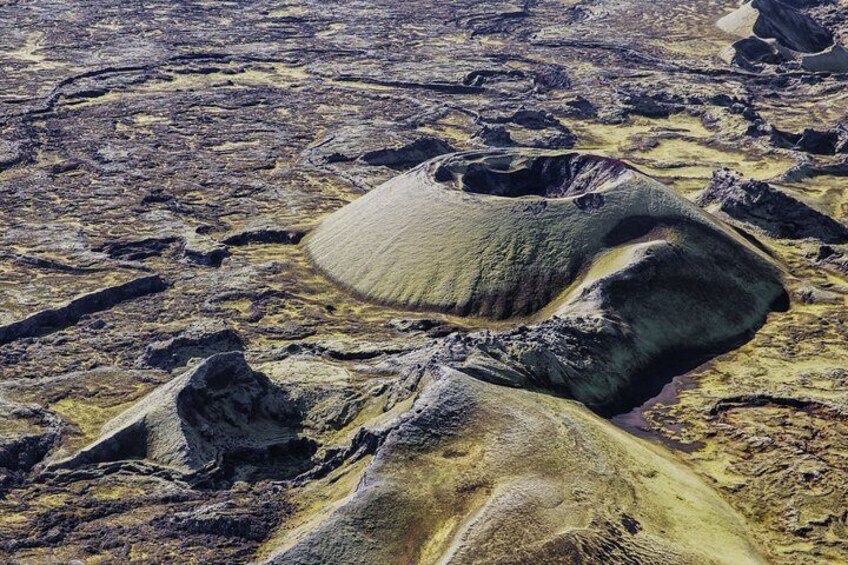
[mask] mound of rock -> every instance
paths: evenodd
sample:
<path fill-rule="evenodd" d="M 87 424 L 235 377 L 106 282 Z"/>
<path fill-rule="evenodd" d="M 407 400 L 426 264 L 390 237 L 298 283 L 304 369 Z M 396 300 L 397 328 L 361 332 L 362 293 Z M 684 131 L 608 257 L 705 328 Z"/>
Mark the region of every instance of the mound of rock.
<path fill-rule="evenodd" d="M 176 513 L 167 519 L 166 524 L 170 528 L 187 532 L 209 535 L 232 537 L 260 541 L 269 533 L 270 527 L 268 523 L 249 511 L 252 509 L 228 502 L 205 505 L 192 511 Z"/>
<path fill-rule="evenodd" d="M 803 11 L 811 3 L 798 0 L 752 0 L 743 3 L 737 10 L 719 20 L 718 26 L 727 33 L 741 37 L 723 55 L 728 62 L 752 70 L 759 70 L 765 65 L 778 65 L 790 62 L 800 65 L 803 69 L 818 72 L 848 72 L 848 52 L 836 39 L 833 33 Z"/>
<path fill-rule="evenodd" d="M 773 237 L 791 239 L 814 238 L 826 243 L 840 243 L 848 241 L 848 227 L 828 216 L 817 211 L 798 200 L 772 187 L 768 183 L 744 178 L 729 169 L 720 169 L 715 171 L 711 182 L 698 198 L 698 203 L 712 211 L 722 212 L 733 218 L 755 226 Z"/>
<path fill-rule="evenodd" d="M 731 348 L 752 335 L 771 309 L 786 306 L 780 272 L 762 253 L 736 233 L 656 181 L 618 161 L 588 155 L 510 150 L 456 154 L 434 160 L 389 182 L 327 218 L 306 243 L 314 263 L 333 280 L 367 299 L 409 309 L 438 311 L 479 318 L 512 319 L 517 327 L 496 333 L 482 332 L 450 337 L 439 355 L 440 361 L 485 381 L 513 386 L 551 389 L 600 411 L 611 412 L 637 403 L 655 393 L 653 381 L 695 366 L 704 356 Z"/>
<path fill-rule="evenodd" d="M 844 250 L 836 249 L 828 245 L 822 245 L 815 255 L 815 261 L 817 265 L 826 266 L 839 272 L 848 274 L 848 259 Z"/>
<path fill-rule="evenodd" d="M 483 125 L 474 137 L 474 141 L 490 147 L 524 147 L 542 149 L 567 149 L 573 147 L 576 142 L 576 136 L 550 112 L 539 110 L 529 109 L 522 107 L 516 111 L 487 117 L 483 116 L 477 120 Z"/>
<path fill-rule="evenodd" d="M 45 458 L 61 435 L 64 423 L 60 417 L 39 406 L 14 403 L 0 398 L 0 489 L 23 480 L 28 472 Z"/>
<path fill-rule="evenodd" d="M 637 563 L 738 565 L 765 563 L 748 539 L 741 519 L 707 484 L 656 448 L 617 429 L 572 401 L 494 386 L 438 366 L 425 378 L 432 379 L 401 423 L 391 431 L 351 496 L 325 520 L 280 551 L 269 563 L 292 565 L 323 563 Z"/>
<path fill-rule="evenodd" d="M 771 141 L 775 146 L 792 149 L 818 155 L 832 155 L 848 153 L 848 128 L 841 126 L 828 130 L 817 130 L 809 127 L 798 133 L 786 132 L 773 127 L 769 133 Z"/>
<path fill-rule="evenodd" d="M 101 437 L 69 459 L 55 464 L 60 468 L 74 468 L 89 464 L 130 459 L 143 459 L 187 474 L 216 472 L 225 478 L 242 478 L 266 470 L 277 477 L 294 476 L 311 466 L 310 457 L 315 450 L 314 444 L 299 434 L 301 416 L 294 402 L 265 376 L 252 370 L 241 353 L 231 352 L 212 356 L 188 372 L 156 390 L 143 400 L 105 425 Z"/>
<path fill-rule="evenodd" d="M 437 156 L 455 151 L 446 141 L 435 137 L 418 133 L 414 130 L 398 130 L 394 124 L 383 122 L 372 123 L 374 124 L 343 127 L 331 133 L 303 153 L 305 161 L 316 167 L 330 171 L 339 176 L 366 190 L 383 182 L 399 171 L 407 170 Z"/>

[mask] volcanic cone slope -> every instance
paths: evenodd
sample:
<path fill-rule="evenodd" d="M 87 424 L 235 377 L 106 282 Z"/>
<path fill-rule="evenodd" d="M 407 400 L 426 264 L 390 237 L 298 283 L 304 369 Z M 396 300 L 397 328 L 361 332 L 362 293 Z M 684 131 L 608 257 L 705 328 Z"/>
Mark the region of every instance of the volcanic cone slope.
<path fill-rule="evenodd" d="M 460 153 L 437 158 L 388 182 L 328 217 L 308 240 L 307 249 L 315 264 L 329 277 L 367 300 L 400 307 L 495 319 L 526 317 L 544 310 L 554 311 L 589 282 L 585 276 L 604 277 L 627 266 L 625 249 L 639 242 L 660 241 L 671 251 L 653 260 L 666 279 L 653 281 L 663 287 L 675 281 L 724 289 L 730 301 L 741 295 L 756 319 L 761 318 L 781 287 L 775 269 L 738 236 L 657 181 L 616 160 L 581 154 L 515 150 Z M 705 290 L 693 287 L 690 292 L 700 295 Z"/>
<path fill-rule="evenodd" d="M 765 562 L 751 544 L 740 518 L 709 486 L 661 450 L 618 429 L 572 401 L 484 383 L 443 367 L 434 369 L 411 411 L 390 433 L 349 499 L 324 521 L 298 539 L 295 535 L 269 562 L 274 565 L 403 563 L 500 564 L 608 563 L 674 565 L 760 564 Z"/>

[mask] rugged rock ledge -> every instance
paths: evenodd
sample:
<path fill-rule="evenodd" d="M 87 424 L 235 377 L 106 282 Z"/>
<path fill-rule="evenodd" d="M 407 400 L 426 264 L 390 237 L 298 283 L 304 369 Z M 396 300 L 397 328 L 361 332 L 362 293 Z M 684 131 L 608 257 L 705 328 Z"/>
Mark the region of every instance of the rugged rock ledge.
<path fill-rule="evenodd" d="M 814 238 L 826 243 L 844 243 L 848 241 L 848 227 L 830 217 L 815 210 L 798 200 L 761 181 L 746 179 L 727 169 L 721 169 L 714 173 L 711 183 L 698 198 L 698 203 L 706 208 L 724 213 L 733 218 L 754 226 L 774 237 L 791 239 Z"/>
<path fill-rule="evenodd" d="M 137 278 L 122 284 L 102 289 L 76 298 L 62 305 L 40 311 L 23 319 L 0 327 L 0 345 L 25 337 L 34 337 L 62 329 L 79 321 L 83 316 L 108 309 L 124 301 L 163 291 L 167 288 L 166 282 L 158 275 L 150 275 Z"/>

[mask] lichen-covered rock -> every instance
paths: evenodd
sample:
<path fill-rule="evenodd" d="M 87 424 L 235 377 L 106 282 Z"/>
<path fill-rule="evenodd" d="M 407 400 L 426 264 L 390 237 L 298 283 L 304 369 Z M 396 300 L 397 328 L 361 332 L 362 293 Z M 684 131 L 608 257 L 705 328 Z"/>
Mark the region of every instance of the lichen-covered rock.
<path fill-rule="evenodd" d="M 0 490 L 24 479 L 30 471 L 44 459 L 59 439 L 64 423 L 60 418 L 39 406 L 21 404 L 0 400 Z"/>
<path fill-rule="evenodd" d="M 772 237 L 792 239 L 814 238 L 826 243 L 839 243 L 848 241 L 848 227 L 830 217 L 815 210 L 804 203 L 776 189 L 765 182 L 747 179 L 728 169 L 720 169 L 715 171 L 709 186 L 698 196 L 698 203 L 710 210 L 724 213 L 737 220 L 745 222 L 762 230 Z"/>
<path fill-rule="evenodd" d="M 205 358 L 217 353 L 244 350 L 244 342 L 236 331 L 221 320 L 208 320 L 196 323 L 174 337 L 164 340 L 151 343 L 146 346 L 144 353 L 139 360 L 140 364 L 158 368 L 170 371 L 178 367 L 182 367 L 192 358 Z"/>
<path fill-rule="evenodd" d="M 187 474 L 204 473 L 231 479 L 250 475 L 266 468 L 273 476 L 293 476 L 309 468 L 311 455 L 315 449 L 314 443 L 300 435 L 300 412 L 284 391 L 263 375 L 252 370 L 238 351 L 214 355 L 183 375 L 162 386 L 128 410 L 105 425 L 102 436 L 70 458 L 56 463 L 52 468 L 74 468 L 109 461 L 143 459 Z"/>

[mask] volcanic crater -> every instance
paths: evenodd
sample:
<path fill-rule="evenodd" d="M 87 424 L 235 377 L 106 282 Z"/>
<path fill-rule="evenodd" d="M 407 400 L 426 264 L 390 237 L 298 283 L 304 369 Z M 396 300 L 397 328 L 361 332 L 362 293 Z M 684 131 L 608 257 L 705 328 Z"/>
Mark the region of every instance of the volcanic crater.
<path fill-rule="evenodd" d="M 557 154 L 524 154 L 512 152 L 478 153 L 462 154 L 437 165 L 432 177 L 438 182 L 453 183 L 454 187 L 465 192 L 510 198 L 537 197 L 548 199 L 573 197 L 600 189 L 607 183 L 626 173 L 628 168 L 623 162 L 612 159 L 575 153 Z"/>
<path fill-rule="evenodd" d="M 677 272 L 685 271 L 686 254 L 693 257 L 708 249 L 720 255 L 739 254 L 738 264 L 752 263 L 761 267 L 755 274 L 739 272 L 738 292 L 748 292 L 740 281 L 769 271 L 766 258 L 730 230 L 658 182 L 618 160 L 586 154 L 515 149 L 459 153 L 438 157 L 393 179 L 326 218 L 306 241 L 307 252 L 318 269 L 332 280 L 366 300 L 401 308 L 496 320 L 545 318 L 590 274 L 595 277 L 611 252 L 619 254 L 627 244 L 646 238 L 647 232 L 627 228 L 653 218 L 653 225 L 667 224 L 665 235 L 654 233 L 654 239 L 664 239 L 684 255 L 675 259 Z M 708 242 L 722 242 L 720 250 Z M 626 268 L 626 260 L 614 270 Z"/>

